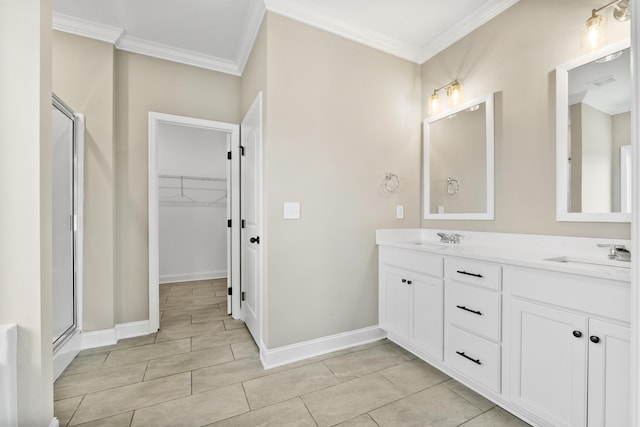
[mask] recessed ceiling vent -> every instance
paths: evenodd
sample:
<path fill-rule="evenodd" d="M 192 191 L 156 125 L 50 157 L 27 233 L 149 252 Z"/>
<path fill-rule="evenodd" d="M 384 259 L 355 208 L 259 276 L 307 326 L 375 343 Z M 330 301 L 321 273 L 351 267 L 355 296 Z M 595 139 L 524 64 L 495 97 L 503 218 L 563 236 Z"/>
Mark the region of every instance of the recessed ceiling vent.
<path fill-rule="evenodd" d="M 600 87 L 617 81 L 615 77 L 613 75 L 609 75 L 607 76 L 593 81 L 589 84 L 596 87 Z"/>

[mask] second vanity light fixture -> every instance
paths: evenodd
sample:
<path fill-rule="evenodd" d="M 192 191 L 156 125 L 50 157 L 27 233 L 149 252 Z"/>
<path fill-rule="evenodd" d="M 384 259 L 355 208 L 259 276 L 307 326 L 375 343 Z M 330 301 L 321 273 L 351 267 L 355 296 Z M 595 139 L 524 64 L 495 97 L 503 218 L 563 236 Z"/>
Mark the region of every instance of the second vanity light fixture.
<path fill-rule="evenodd" d="M 437 89 L 435 89 L 429 100 L 429 114 L 433 115 L 438 113 L 440 109 L 440 95 L 437 93 L 441 90 L 446 89 L 448 101 L 450 107 L 456 107 L 462 103 L 462 95 L 463 89 L 461 85 L 456 78 L 455 80 Z"/>
<path fill-rule="evenodd" d="M 613 16 L 617 21 L 622 22 L 628 21 L 630 17 L 629 0 L 615 0 L 599 8 L 592 10 L 592 15 L 586 22 L 582 30 L 581 39 L 581 46 L 583 51 L 588 51 L 596 49 L 606 44 L 606 34 L 607 22 L 606 18 L 597 13 L 611 6 L 614 8 L 613 12 Z"/>

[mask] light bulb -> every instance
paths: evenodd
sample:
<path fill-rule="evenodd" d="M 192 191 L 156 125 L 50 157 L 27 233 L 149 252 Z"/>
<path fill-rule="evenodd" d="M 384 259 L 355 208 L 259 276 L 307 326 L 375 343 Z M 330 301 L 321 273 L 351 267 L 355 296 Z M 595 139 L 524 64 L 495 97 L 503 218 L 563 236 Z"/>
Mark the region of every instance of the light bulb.
<path fill-rule="evenodd" d="M 437 114 L 439 110 L 440 104 L 440 98 L 439 94 L 435 91 L 434 91 L 429 100 L 429 114 L 432 115 Z"/>
<path fill-rule="evenodd" d="M 462 87 L 456 79 L 447 89 L 447 95 L 450 107 L 456 107 L 462 103 Z"/>
<path fill-rule="evenodd" d="M 607 22 L 606 18 L 598 14 L 594 10 L 591 17 L 586 22 L 582 30 L 581 41 L 581 49 L 584 51 L 590 51 L 606 45 L 606 34 Z"/>

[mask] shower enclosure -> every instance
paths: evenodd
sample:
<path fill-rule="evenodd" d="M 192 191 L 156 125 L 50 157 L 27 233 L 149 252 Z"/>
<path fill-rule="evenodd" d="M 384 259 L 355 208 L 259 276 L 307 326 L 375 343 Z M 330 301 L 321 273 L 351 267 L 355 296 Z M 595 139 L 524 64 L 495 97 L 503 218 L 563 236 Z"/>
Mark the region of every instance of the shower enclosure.
<path fill-rule="evenodd" d="M 84 129 L 84 121 L 82 115 L 75 113 L 63 102 L 53 94 L 52 111 L 52 285 L 52 322 L 54 362 L 54 374 L 58 375 L 79 350 L 80 312 L 81 272 L 82 166 L 82 156 Z"/>

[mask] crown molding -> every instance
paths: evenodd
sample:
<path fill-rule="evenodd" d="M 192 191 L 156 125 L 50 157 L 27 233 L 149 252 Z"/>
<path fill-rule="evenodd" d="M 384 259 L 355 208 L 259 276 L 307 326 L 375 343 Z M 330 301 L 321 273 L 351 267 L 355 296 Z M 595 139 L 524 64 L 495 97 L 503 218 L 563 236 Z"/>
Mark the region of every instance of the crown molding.
<path fill-rule="evenodd" d="M 407 60 L 414 62 L 418 62 L 420 55 L 420 51 L 419 47 L 406 43 L 400 41 L 360 27 L 340 21 L 337 17 L 328 14 L 320 9 L 306 5 L 302 6 L 298 2 L 289 0 L 265 0 L 266 10 L 295 20 L 368 46 Z"/>
<path fill-rule="evenodd" d="M 116 43 L 115 47 L 120 50 L 144 55 L 175 62 L 229 74 L 240 76 L 241 72 L 235 61 L 228 60 L 221 58 L 203 54 L 188 50 L 153 42 L 139 38 L 125 35 Z"/>
<path fill-rule="evenodd" d="M 258 35 L 266 10 L 263 0 L 251 1 L 251 5 L 244 23 L 242 34 L 239 44 L 238 53 L 236 60 L 237 67 L 241 75 L 243 72 L 252 50 Z"/>
<path fill-rule="evenodd" d="M 489 0 L 482 6 L 468 15 L 453 26 L 448 30 L 442 33 L 436 38 L 422 47 L 421 50 L 418 63 L 422 64 L 442 51 L 492 19 L 518 2 L 520 0 Z"/>
<path fill-rule="evenodd" d="M 267 10 L 290 18 L 320 29 L 330 32 L 354 41 L 419 64 L 423 63 L 519 1 L 520 0 L 489 0 L 482 6 L 440 35 L 433 41 L 421 47 L 399 41 L 369 30 L 345 23 L 318 8 L 312 8 L 307 5 L 303 6 L 293 0 L 265 0 Z"/>
<path fill-rule="evenodd" d="M 124 33 L 123 29 L 71 16 L 58 13 L 53 13 L 52 25 L 54 30 L 60 31 L 97 40 L 113 44 L 115 45 Z"/>
<path fill-rule="evenodd" d="M 102 24 L 92 21 L 57 13 L 53 13 L 53 29 L 64 32 L 113 44 L 116 49 L 144 55 L 237 76 L 241 75 L 242 69 L 236 61 L 229 60 L 158 43 L 127 35 L 123 29 Z M 252 42 L 257 34 L 258 28 L 252 31 L 254 35 L 252 40 L 248 35 L 243 41 L 242 48 L 244 52 L 240 56 L 245 62 L 252 47 Z M 249 25 L 255 25 L 256 15 L 260 20 L 265 12 L 259 13 L 260 8 L 251 14 L 252 21 L 247 23 L 247 30 L 253 30 Z M 257 26 L 259 28 L 260 21 L 258 19 Z"/>

